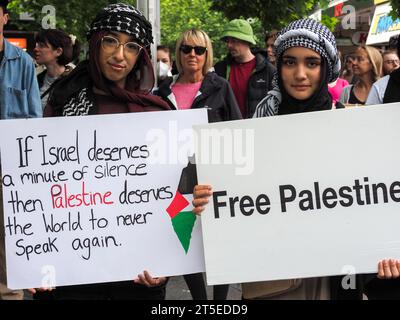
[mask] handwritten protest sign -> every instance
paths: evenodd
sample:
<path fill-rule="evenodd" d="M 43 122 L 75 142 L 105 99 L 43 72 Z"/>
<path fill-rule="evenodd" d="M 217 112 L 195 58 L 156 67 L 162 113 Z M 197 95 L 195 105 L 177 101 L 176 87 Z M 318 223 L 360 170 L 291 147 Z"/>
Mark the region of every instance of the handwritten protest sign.
<path fill-rule="evenodd" d="M 5 120 L 0 122 L 0 142 L 6 242 L 8 287 L 13 288 L 25 288 L 129 280 L 146 270 L 155 276 L 169 276 L 203 271 L 204 267 L 200 224 L 191 212 L 190 192 L 181 191 L 179 183 L 193 153 L 192 125 L 207 123 L 207 115 L 205 110 L 190 111 L 158 112 L 80 117 L 20 120 Z"/>
<path fill-rule="evenodd" d="M 399 169 L 400 153 L 398 146 L 400 139 L 400 104 L 394 104 L 350 109 L 317 112 L 208 125 L 195 127 L 199 141 L 196 153 L 199 184 L 212 184 L 213 195 L 202 217 L 203 235 L 208 284 L 215 284 L 312 277 L 343 274 L 376 272 L 378 261 L 384 258 L 400 258 L 400 173 Z"/>

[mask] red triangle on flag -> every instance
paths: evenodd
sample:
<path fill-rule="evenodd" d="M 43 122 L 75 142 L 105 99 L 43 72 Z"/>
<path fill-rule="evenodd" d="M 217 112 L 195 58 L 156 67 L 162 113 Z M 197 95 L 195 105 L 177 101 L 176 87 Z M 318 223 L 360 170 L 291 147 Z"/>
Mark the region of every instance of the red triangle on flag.
<path fill-rule="evenodd" d="M 171 218 L 172 219 L 180 212 L 189 205 L 189 203 L 181 193 L 177 191 L 177 192 L 173 200 L 169 206 L 166 210 Z"/>

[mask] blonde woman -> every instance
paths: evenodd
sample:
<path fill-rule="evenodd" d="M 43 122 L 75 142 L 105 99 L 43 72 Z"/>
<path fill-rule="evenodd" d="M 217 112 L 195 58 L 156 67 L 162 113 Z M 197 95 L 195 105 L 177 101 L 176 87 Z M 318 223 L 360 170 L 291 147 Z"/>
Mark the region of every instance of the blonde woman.
<path fill-rule="evenodd" d="M 162 82 L 156 94 L 160 96 L 170 105 L 171 109 L 179 110 L 203 108 L 208 108 L 208 114 L 209 122 L 215 122 L 241 119 L 241 113 L 235 97 L 229 82 L 215 73 L 212 68 L 213 64 L 213 51 L 211 42 L 208 36 L 204 31 L 196 29 L 192 29 L 184 32 L 177 41 L 176 48 L 176 62 L 179 73 L 173 77 L 168 78 Z M 184 276 L 186 282 L 194 300 L 207 300 L 207 294 L 203 274 L 197 273 Z M 214 300 L 226 300 L 228 294 L 229 286 L 227 285 L 214 286 Z M 192 193 L 196 181 L 188 181 L 184 188 L 188 193 Z"/>
<path fill-rule="evenodd" d="M 240 119 L 241 115 L 238 105 L 229 82 L 215 73 L 212 68 L 213 64 L 213 51 L 211 41 L 208 36 L 204 31 L 196 29 L 192 29 L 184 32 L 177 41 L 176 48 L 176 63 L 179 74 L 165 80 L 160 86 L 156 94 L 160 96 L 169 104 L 172 109 L 180 110 L 202 108 L 208 108 L 208 113 L 209 121 L 213 122 Z"/>
<path fill-rule="evenodd" d="M 353 73 L 357 78 L 355 85 L 350 85 L 344 88 L 340 98 L 340 102 L 346 105 L 364 105 L 373 84 L 375 82 L 381 77 L 383 60 L 381 54 L 376 48 L 368 46 L 361 46 L 357 48 L 354 56 L 353 69 Z"/>

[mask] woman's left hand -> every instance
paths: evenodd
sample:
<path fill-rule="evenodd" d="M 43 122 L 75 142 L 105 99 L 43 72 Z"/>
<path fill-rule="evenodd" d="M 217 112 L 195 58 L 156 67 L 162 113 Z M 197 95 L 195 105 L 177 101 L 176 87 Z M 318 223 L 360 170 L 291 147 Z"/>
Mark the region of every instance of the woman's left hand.
<path fill-rule="evenodd" d="M 378 267 L 378 278 L 381 279 L 395 279 L 400 277 L 400 260 L 391 259 L 389 260 L 383 260 L 379 262 Z"/>
<path fill-rule="evenodd" d="M 137 279 L 134 280 L 135 283 L 144 285 L 148 287 L 153 287 L 161 285 L 165 283 L 166 281 L 166 277 L 153 278 L 149 273 L 148 271 L 144 271 L 143 274 L 139 274 Z"/>

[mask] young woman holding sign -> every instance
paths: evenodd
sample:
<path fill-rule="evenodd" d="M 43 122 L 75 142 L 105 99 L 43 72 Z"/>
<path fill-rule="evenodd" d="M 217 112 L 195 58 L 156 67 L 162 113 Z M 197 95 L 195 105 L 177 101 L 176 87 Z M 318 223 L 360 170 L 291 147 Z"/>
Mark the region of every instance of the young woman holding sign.
<path fill-rule="evenodd" d="M 274 87 L 260 103 L 257 107 L 254 117 L 261 117 L 327 110 L 334 108 L 331 97 L 328 91 L 328 84 L 336 80 L 340 70 L 340 65 L 334 36 L 326 27 L 314 20 L 304 19 L 291 23 L 279 33 L 275 45 L 275 50 L 277 61 L 277 73 L 273 79 Z M 357 289 L 341 290 L 341 277 L 327 277 L 296 280 L 270 281 L 259 283 L 256 289 L 259 295 L 253 295 L 254 298 L 263 299 L 304 299 L 308 300 L 325 299 L 361 299 L 362 293 L 361 281 L 358 277 Z M 212 193 L 211 186 L 199 185 L 194 188 L 194 213 L 201 214 Z M 344 106 L 337 103 L 336 108 L 340 108 Z M 243 288 L 247 288 L 247 283 Z"/>
<path fill-rule="evenodd" d="M 150 45 L 153 41 L 151 24 L 145 18 L 142 13 L 132 6 L 120 3 L 110 5 L 101 10 L 92 23 L 88 34 L 89 46 L 89 60 L 81 63 L 66 77 L 59 81 L 52 92 L 49 102 L 45 109 L 45 116 L 76 116 L 96 114 L 104 114 L 169 110 L 169 107 L 161 98 L 149 94 L 154 85 L 154 74 L 152 65 L 149 55 Z M 37 292 L 34 298 L 43 299 L 105 300 L 128 299 L 149 299 L 156 300 L 165 298 L 166 277 L 154 278 L 146 270 L 134 280 L 109 283 L 59 287 L 49 293 Z"/>

